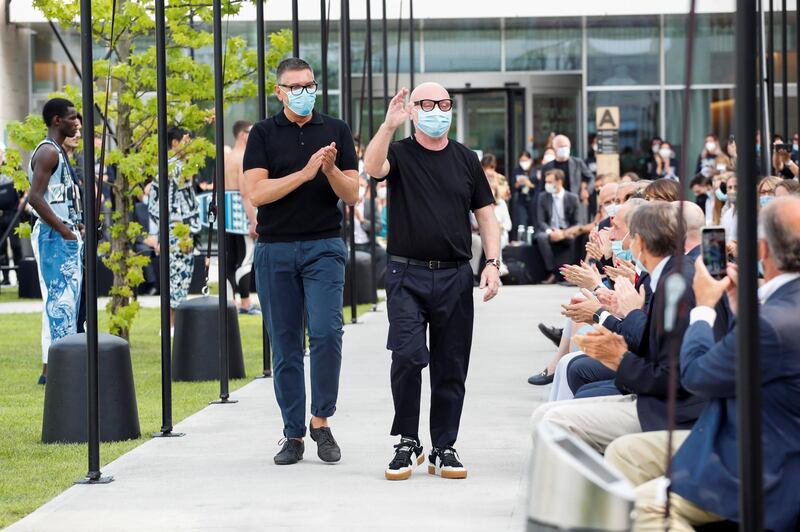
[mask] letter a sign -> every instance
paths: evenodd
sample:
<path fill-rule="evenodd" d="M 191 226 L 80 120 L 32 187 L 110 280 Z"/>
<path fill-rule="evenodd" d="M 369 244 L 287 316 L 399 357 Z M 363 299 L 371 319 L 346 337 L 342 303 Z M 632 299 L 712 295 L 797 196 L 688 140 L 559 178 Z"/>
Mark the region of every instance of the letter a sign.
<path fill-rule="evenodd" d="M 619 107 L 598 107 L 596 110 L 596 125 L 598 130 L 615 130 L 619 129 Z"/>

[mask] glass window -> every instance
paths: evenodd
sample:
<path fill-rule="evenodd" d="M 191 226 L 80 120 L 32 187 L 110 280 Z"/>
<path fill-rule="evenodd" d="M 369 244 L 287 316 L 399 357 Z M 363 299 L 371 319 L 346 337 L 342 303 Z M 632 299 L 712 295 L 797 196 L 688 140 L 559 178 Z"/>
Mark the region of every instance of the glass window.
<path fill-rule="evenodd" d="M 787 77 L 789 82 L 793 82 L 797 80 L 797 66 L 796 45 L 797 41 L 796 32 L 796 13 L 790 10 L 787 14 L 787 55 L 788 59 L 787 68 Z M 776 83 L 780 84 L 783 78 L 782 65 L 782 29 L 780 6 L 776 2 L 773 22 L 774 26 L 773 34 L 775 79 Z M 765 22 L 768 22 L 768 14 L 765 14 Z"/>
<path fill-rule="evenodd" d="M 735 13 L 721 13 L 719 14 L 698 14 L 696 20 L 692 81 L 692 84 L 735 83 L 735 41 L 734 37 L 735 21 Z M 665 16 L 665 85 L 685 83 L 688 14 Z"/>
<path fill-rule="evenodd" d="M 587 47 L 588 85 L 655 85 L 659 83 L 659 22 L 656 16 L 633 16 L 631 17 L 612 17 L 592 18 L 587 21 Z"/>
<path fill-rule="evenodd" d="M 451 20 L 426 20 L 424 27 L 425 72 L 484 71 L 499 71 L 501 67 L 501 35 L 499 19 L 455 19 Z"/>
<path fill-rule="evenodd" d="M 687 156 L 689 160 L 680 165 L 681 177 L 694 177 L 696 169 L 695 165 L 703 147 L 705 136 L 711 133 L 715 134 L 719 137 L 723 150 L 729 136 L 733 131 L 733 116 L 734 106 L 733 89 L 696 89 L 691 91 L 690 114 L 690 121 L 688 129 L 688 147 Z M 666 113 L 669 118 L 665 125 L 666 140 L 670 141 L 677 156 L 680 156 L 682 148 L 682 134 L 684 110 L 684 90 L 668 90 L 665 94 Z"/>
<path fill-rule="evenodd" d="M 541 159 L 550 134 L 552 133 L 565 135 L 570 138 L 573 154 L 577 153 L 578 145 L 577 133 L 578 121 L 578 94 L 565 91 L 554 94 L 533 94 L 533 144 L 534 156 L 537 161 Z"/>
<path fill-rule="evenodd" d="M 560 71 L 581 69 L 581 41 L 582 33 L 580 20 L 576 18 L 512 18 L 506 20 L 506 70 Z"/>
<path fill-rule="evenodd" d="M 352 67 L 354 76 L 361 76 L 365 71 L 364 67 L 366 38 L 366 22 L 362 20 L 354 20 L 351 27 Z M 383 48 L 382 23 L 380 19 L 373 19 L 371 24 L 372 34 L 372 67 L 374 75 L 383 74 Z M 388 69 L 390 76 L 398 70 L 398 20 L 389 20 L 387 24 L 387 49 Z M 409 29 L 408 20 L 403 20 L 400 30 L 399 66 L 400 72 L 407 73 L 409 69 Z M 422 48 L 422 42 L 421 21 L 415 20 L 415 71 L 420 72 Z"/>
<path fill-rule="evenodd" d="M 587 115 L 588 119 L 587 130 L 589 136 L 596 134 L 596 108 L 600 106 L 618 106 L 620 110 L 620 126 L 619 135 L 621 174 L 630 171 L 637 171 L 641 165 L 641 158 L 650 154 L 650 140 L 659 134 L 659 91 L 593 91 L 588 93 L 588 104 Z"/>

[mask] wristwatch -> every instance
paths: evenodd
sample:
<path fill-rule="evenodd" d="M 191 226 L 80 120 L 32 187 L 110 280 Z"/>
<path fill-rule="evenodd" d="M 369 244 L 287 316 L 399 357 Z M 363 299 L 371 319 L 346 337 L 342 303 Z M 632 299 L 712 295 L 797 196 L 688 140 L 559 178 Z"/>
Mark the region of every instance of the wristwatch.
<path fill-rule="evenodd" d="M 499 270 L 500 270 L 501 266 L 501 261 L 498 259 L 487 259 L 486 261 L 486 265 L 491 265 L 495 267 Z"/>
<path fill-rule="evenodd" d="M 600 308 L 599 308 L 595 311 L 593 315 L 593 319 L 594 323 L 598 323 L 599 325 L 601 317 L 604 310 L 601 306 Z"/>

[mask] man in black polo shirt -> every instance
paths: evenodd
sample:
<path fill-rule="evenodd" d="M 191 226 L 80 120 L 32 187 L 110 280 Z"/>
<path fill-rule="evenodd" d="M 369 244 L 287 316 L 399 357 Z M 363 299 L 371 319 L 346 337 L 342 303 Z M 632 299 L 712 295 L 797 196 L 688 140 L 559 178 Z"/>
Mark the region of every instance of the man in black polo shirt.
<path fill-rule="evenodd" d="M 257 229 L 259 236 L 254 259 L 257 289 L 266 315 L 273 350 L 274 388 L 283 419 L 285 441 L 274 462 L 279 465 L 293 464 L 302 459 L 304 450 L 306 403 L 303 354 L 303 309 L 307 309 L 311 364 L 311 406 L 310 437 L 317 442 L 319 458 L 327 462 L 339 462 L 341 453 L 326 421 L 336 411 L 343 333 L 342 308 L 346 247 L 340 236 L 341 215 L 337 205 L 339 199 L 352 206 L 358 199 L 359 189 L 357 173 L 358 163 L 350 130 L 343 121 L 313 111 L 317 86 L 310 65 L 302 59 L 290 58 L 278 64 L 275 94 L 285 107 L 280 113 L 252 126 L 242 164 L 251 202 L 258 208 Z"/>
<path fill-rule="evenodd" d="M 480 287 L 487 288 L 484 301 L 494 298 L 499 287 L 500 248 L 499 229 L 494 211 L 495 200 L 476 154 L 458 142 L 448 139 L 452 102 L 446 90 L 436 83 L 425 83 L 413 90 L 408 105 L 404 103 L 408 90 L 404 88 L 392 100 L 384 122 L 368 147 L 365 156 L 365 170 L 376 179 L 388 179 L 389 220 L 388 249 L 390 263 L 385 274 L 389 324 L 388 347 L 392 352 L 391 378 L 395 412 L 391 434 L 401 436 L 394 457 L 385 472 L 387 480 L 409 479 L 413 468 L 425 460 L 418 435 L 422 369 L 430 363 L 431 395 L 430 429 L 433 447 L 429 460 L 428 472 L 447 478 L 466 478 L 467 472 L 453 447 L 457 438 L 463 404 L 473 325 L 473 279 L 469 261 L 471 257 L 471 232 L 469 212 L 475 213 L 488 263 L 481 275 Z M 417 129 L 415 134 L 398 142 L 391 142 L 395 132 L 410 117 Z M 430 349 L 426 344 L 426 329 L 430 330 Z"/>

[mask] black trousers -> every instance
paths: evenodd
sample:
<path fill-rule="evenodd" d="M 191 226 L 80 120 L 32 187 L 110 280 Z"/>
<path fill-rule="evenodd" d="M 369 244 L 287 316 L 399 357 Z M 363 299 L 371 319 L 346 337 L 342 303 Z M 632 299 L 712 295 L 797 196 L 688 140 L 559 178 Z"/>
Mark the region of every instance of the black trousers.
<path fill-rule="evenodd" d="M 472 338 L 474 313 L 473 300 L 473 277 L 469 264 L 465 263 L 456 268 L 434 270 L 390 261 L 386 274 L 386 284 L 389 330 L 387 349 L 392 351 L 391 381 L 395 412 L 391 435 L 418 436 L 421 386 L 421 371 L 430 364 L 431 401 L 430 430 L 433 446 L 448 447 L 454 445 L 457 438 L 463 405 Z M 430 333 L 430 346 L 425 342 L 428 328 Z"/>

